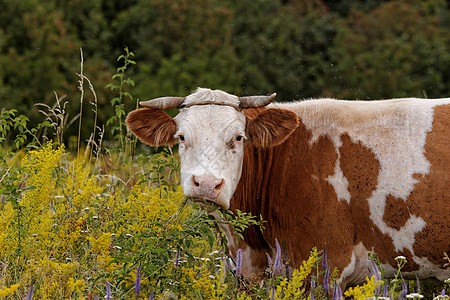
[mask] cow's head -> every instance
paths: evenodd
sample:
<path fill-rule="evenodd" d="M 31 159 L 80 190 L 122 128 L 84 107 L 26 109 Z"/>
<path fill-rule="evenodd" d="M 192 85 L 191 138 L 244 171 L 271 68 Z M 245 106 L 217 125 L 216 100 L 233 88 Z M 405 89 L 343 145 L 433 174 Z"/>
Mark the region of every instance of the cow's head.
<path fill-rule="evenodd" d="M 249 108 L 264 107 L 274 99 L 275 94 L 267 96 L 238 97 L 219 90 L 212 90 L 200 88 L 196 92 L 186 97 L 164 97 L 140 103 L 147 108 L 135 110 L 128 115 L 127 122 L 129 129 L 140 139 L 151 146 L 170 145 L 178 142 L 181 162 L 181 182 L 185 196 L 193 201 L 207 203 L 207 210 L 212 211 L 218 207 L 228 209 L 230 205 L 230 200 L 235 191 L 241 175 L 244 152 L 244 143 L 248 142 L 259 148 L 272 147 L 283 143 L 298 125 L 297 115 L 291 111 L 279 109 L 263 109 L 255 118 L 248 119 L 242 110 Z M 170 117 L 161 109 L 180 108 L 180 113 L 174 118 Z"/>

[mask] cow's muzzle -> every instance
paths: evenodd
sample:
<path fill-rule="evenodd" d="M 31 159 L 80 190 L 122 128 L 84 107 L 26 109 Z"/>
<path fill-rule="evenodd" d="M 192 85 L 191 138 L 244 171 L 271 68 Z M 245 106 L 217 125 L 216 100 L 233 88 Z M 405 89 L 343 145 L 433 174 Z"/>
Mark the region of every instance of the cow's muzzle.
<path fill-rule="evenodd" d="M 192 189 L 191 193 L 188 197 L 189 200 L 193 202 L 200 203 L 201 207 L 209 212 L 211 212 L 219 208 L 220 208 L 219 197 L 225 185 L 224 179 L 218 179 L 210 175 L 205 175 L 197 176 L 193 175 L 192 178 Z"/>

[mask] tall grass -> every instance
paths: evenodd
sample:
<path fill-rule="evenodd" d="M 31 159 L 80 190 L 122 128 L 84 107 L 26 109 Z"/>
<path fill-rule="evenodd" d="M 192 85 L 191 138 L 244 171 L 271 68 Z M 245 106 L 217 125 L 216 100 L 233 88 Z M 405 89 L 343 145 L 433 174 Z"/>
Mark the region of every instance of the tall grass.
<path fill-rule="evenodd" d="M 127 135 L 123 122 L 125 99 L 133 99 L 130 92 L 124 90 L 135 85 L 125 75 L 133 54 L 127 48 L 125 54 L 119 58 L 124 64 L 113 78 L 120 82 L 108 86 L 119 94 L 112 103 L 116 113 L 110 120 L 108 130 L 112 130 L 117 138 L 117 147 L 105 148 L 101 142 L 106 128 L 99 129 L 96 124 L 83 149 L 80 129 L 77 139 L 77 153 L 68 153 L 63 143 L 65 125 L 76 122 L 76 118 L 69 121 L 65 113 L 66 102 L 55 94 L 55 106 L 40 105 L 44 121 L 35 128 L 29 130 L 26 116 L 16 116 L 16 111 L 1 111 L 0 142 L 5 142 L 15 129 L 14 145 L 23 149 L 11 152 L 4 143 L 0 161 L 0 296 L 12 299 L 263 299 L 342 299 L 343 293 L 336 281 L 339 275 L 338 270 L 330 270 L 326 254 L 311 248 L 310 257 L 298 268 L 291 271 L 285 267 L 287 263 L 278 244 L 273 259 L 269 264 L 264 280 L 241 277 L 242 251 L 238 251 L 236 263 L 227 256 L 227 242 L 218 233 L 217 221 L 195 206 L 187 204 L 179 184 L 179 162 L 174 152 L 169 148 L 152 155 L 134 156 L 136 140 Z M 390 282 L 383 278 L 375 258 L 371 277 L 363 284 L 346 291 L 345 295 L 359 300 L 374 297 L 385 299 L 411 296 L 412 292 L 421 292 L 416 282 L 407 283 L 399 277 Z M 264 222 L 244 213 L 222 212 L 223 221 L 233 225 L 237 233 L 252 224 L 259 226 Z M 83 71 L 83 56 L 81 66 L 79 85 L 83 104 L 85 81 L 96 100 L 95 89 Z M 77 119 L 81 127 L 83 115 L 81 109 Z M 439 299 L 448 299 L 444 288 Z M 97 116 L 97 100 L 92 105 Z"/>

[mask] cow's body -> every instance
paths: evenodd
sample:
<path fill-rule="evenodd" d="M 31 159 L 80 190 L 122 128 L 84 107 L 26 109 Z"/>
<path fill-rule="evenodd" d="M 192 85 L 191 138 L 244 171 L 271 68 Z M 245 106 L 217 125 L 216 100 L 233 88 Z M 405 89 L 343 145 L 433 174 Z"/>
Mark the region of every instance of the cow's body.
<path fill-rule="evenodd" d="M 312 247 L 323 247 L 326 243 L 330 260 L 342 273 L 343 284 L 362 282 L 369 273 L 368 251 L 375 252 L 387 269 L 388 276 L 394 273 L 395 257 L 402 255 L 409 260 L 404 271 L 415 271 L 419 277 L 436 277 L 443 280 L 450 276 L 450 270 L 442 268 L 444 251 L 450 251 L 450 122 L 450 99 L 434 100 L 410 99 L 368 102 L 341 101 L 324 99 L 287 104 L 278 104 L 271 106 L 291 110 L 299 114 L 300 126 L 282 145 L 267 149 L 255 149 L 250 143 L 246 146 L 241 180 L 231 203 L 233 208 L 251 212 L 268 221 L 267 228 L 262 235 L 253 233 L 247 236 L 247 242 L 253 250 L 247 249 L 247 257 L 254 259 L 248 266 L 250 274 L 260 272 L 266 267 L 263 253 L 273 247 L 275 238 L 285 245 L 292 265 L 297 266 L 307 258 Z M 248 115 L 257 114 L 249 111 Z"/>
<path fill-rule="evenodd" d="M 174 120 L 156 109 L 143 109 L 131 113 L 127 120 L 130 129 L 151 146 L 174 142 L 173 135 L 179 136 L 183 186 L 186 196 L 194 200 L 203 198 L 222 208 L 239 209 L 257 216 L 261 215 L 267 222 L 264 233 L 254 228 L 245 233 L 246 240 L 236 245 L 231 231 L 225 228 L 231 251 L 235 255 L 238 247 L 243 249 L 243 274 L 262 273 L 267 267 L 266 253 L 273 254 L 275 238 L 285 247 L 291 267 L 296 267 L 307 258 L 312 247 L 321 249 L 326 245 L 332 268 L 337 267 L 341 272 L 342 286 L 360 282 L 368 275 L 368 252 L 375 252 L 386 269 L 388 276 L 393 274 L 396 256 L 403 255 L 409 260 L 403 271 L 413 271 L 420 277 L 435 277 L 441 280 L 450 278 L 450 269 L 444 267 L 444 252 L 450 252 L 450 204 L 450 99 L 429 100 L 409 99 L 366 102 L 322 99 L 283 104 L 273 104 L 264 108 L 242 110 L 237 97 L 218 91 L 200 89 L 185 99 L 175 98 L 186 107 Z M 249 138 L 244 144 L 239 137 Z"/>

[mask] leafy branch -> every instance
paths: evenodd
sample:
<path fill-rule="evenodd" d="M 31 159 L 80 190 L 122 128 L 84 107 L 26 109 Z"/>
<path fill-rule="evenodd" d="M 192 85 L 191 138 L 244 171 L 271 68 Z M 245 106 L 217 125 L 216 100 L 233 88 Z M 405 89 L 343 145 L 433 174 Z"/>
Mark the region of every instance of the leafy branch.
<path fill-rule="evenodd" d="M 131 58 L 135 56 L 133 52 L 129 51 L 128 47 L 124 47 L 125 54 L 121 55 L 117 58 L 117 61 L 123 61 L 123 65 L 116 69 L 116 73 L 112 77 L 113 80 L 117 80 L 120 82 L 118 84 L 110 83 L 105 87 L 110 89 L 112 93 L 113 92 L 118 92 L 118 95 L 112 99 L 111 99 L 110 103 L 114 108 L 116 114 L 109 118 L 107 122 L 107 126 L 112 125 L 111 132 L 116 140 L 119 140 L 121 148 L 124 149 L 125 131 L 125 125 L 124 118 L 126 114 L 125 107 L 125 99 L 128 98 L 133 101 L 133 97 L 127 90 L 128 87 L 134 87 L 135 83 L 130 77 L 126 77 L 126 72 L 130 65 L 134 65 L 137 63 Z"/>

